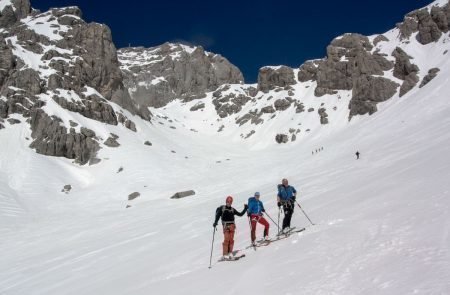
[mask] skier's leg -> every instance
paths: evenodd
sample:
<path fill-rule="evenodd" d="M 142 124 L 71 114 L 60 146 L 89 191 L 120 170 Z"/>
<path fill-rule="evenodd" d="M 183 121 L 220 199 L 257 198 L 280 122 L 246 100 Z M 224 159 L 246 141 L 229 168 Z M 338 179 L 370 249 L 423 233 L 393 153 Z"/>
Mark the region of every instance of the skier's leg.
<path fill-rule="evenodd" d="M 256 237 L 256 231 L 257 217 L 253 215 L 251 215 L 251 242 L 253 243 L 255 241 Z"/>
<path fill-rule="evenodd" d="M 264 226 L 264 237 L 268 236 L 269 234 L 269 226 L 270 226 L 266 219 L 262 216 L 260 217 L 258 222 Z"/>
<path fill-rule="evenodd" d="M 286 210 L 285 211 L 286 227 L 290 227 L 291 225 L 291 220 L 293 212 L 293 211 L 292 207 L 289 207 L 285 209 L 288 209 Z"/>
<path fill-rule="evenodd" d="M 234 242 L 235 226 L 235 224 L 231 224 L 230 227 L 230 239 L 228 249 L 228 253 L 232 253 L 233 252 Z"/>
<path fill-rule="evenodd" d="M 283 207 L 284 216 L 282 224 L 282 230 L 283 230 L 287 227 L 289 226 L 288 223 L 289 208 L 285 205 Z"/>
<path fill-rule="evenodd" d="M 223 231 L 224 235 L 223 250 L 223 255 L 227 255 L 229 251 L 230 235 L 229 226 L 227 225 L 228 226 L 224 226 L 224 230 Z"/>

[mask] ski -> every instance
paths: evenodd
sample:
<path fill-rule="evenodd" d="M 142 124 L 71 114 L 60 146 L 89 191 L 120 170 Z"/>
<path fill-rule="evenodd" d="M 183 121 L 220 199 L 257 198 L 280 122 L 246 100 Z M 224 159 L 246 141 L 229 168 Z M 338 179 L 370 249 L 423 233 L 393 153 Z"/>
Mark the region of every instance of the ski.
<path fill-rule="evenodd" d="M 291 231 L 291 235 L 293 233 L 298 233 L 306 230 L 306 228 L 301 228 L 297 230 L 294 230 L 292 233 Z"/>
<path fill-rule="evenodd" d="M 273 240 L 266 240 L 264 241 L 259 242 L 254 246 L 259 247 L 268 246 L 271 242 Z"/>
<path fill-rule="evenodd" d="M 246 249 L 253 248 L 256 252 L 256 248 L 257 248 L 261 246 L 265 246 L 269 244 L 270 244 L 271 240 L 259 240 L 257 241 L 253 244 L 250 245 L 246 247 Z"/>
<path fill-rule="evenodd" d="M 289 235 L 290 233 L 291 232 L 295 230 L 296 228 L 297 227 L 293 227 L 288 230 L 284 232 L 283 231 L 278 234 L 277 233 L 277 237 L 285 235 Z"/>
<path fill-rule="evenodd" d="M 236 261 L 246 256 L 244 255 L 246 254 L 242 254 L 238 256 L 233 256 L 230 258 L 223 258 L 223 257 L 218 260 L 218 262 L 229 261 Z"/>
<path fill-rule="evenodd" d="M 246 249 L 252 248 L 253 247 L 255 251 L 256 249 L 256 248 L 270 245 L 273 241 L 274 242 L 288 238 L 291 235 L 295 233 L 299 233 L 304 231 L 305 229 L 306 228 L 302 228 L 296 229 L 294 226 L 292 229 L 287 232 L 279 235 L 277 234 L 274 238 L 266 240 L 260 240 L 256 241 L 256 243 L 246 247 Z"/>
<path fill-rule="evenodd" d="M 281 237 L 283 236 L 288 237 L 293 234 L 296 233 L 297 233 L 301 232 L 305 230 L 305 228 L 301 228 L 297 229 L 295 227 L 293 228 L 284 234 L 280 235 Z"/>

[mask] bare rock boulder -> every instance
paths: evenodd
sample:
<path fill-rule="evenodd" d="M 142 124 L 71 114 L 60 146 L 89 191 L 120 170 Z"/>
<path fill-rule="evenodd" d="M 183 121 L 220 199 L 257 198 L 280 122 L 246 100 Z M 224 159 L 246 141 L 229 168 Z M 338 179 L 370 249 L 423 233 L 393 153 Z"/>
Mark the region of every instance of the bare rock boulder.
<path fill-rule="evenodd" d="M 187 190 L 189 191 L 184 191 L 175 193 L 172 197 L 169 198 L 173 199 L 177 199 L 184 198 L 186 197 L 195 195 L 195 191 L 193 190 Z"/>
<path fill-rule="evenodd" d="M 287 143 L 289 140 L 289 136 L 286 134 L 277 134 L 275 138 L 275 141 L 280 144 L 283 143 Z"/>

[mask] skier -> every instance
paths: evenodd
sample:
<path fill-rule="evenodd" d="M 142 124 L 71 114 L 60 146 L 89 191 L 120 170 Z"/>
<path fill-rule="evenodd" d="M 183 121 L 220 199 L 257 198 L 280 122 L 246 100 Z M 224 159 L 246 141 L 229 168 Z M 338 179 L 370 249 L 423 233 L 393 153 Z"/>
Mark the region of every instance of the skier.
<path fill-rule="evenodd" d="M 296 193 L 297 193 L 296 189 L 288 184 L 288 179 L 284 178 L 281 184 L 278 185 L 277 204 L 280 209 L 282 205 L 284 212 L 284 217 L 282 227 L 282 232 L 284 233 L 290 231 L 290 226 L 292 215 L 294 211 L 294 207 L 296 198 Z"/>
<path fill-rule="evenodd" d="M 233 250 L 234 242 L 234 236 L 236 227 L 235 224 L 235 219 L 234 215 L 243 216 L 248 208 L 247 204 L 244 204 L 244 209 L 240 213 L 236 209 L 231 206 L 233 201 L 232 195 L 226 198 L 226 205 L 219 206 L 216 210 L 215 220 L 212 227 L 216 228 L 220 218 L 222 220 L 223 230 L 224 235 L 223 250 L 223 259 L 231 259 Z"/>
<path fill-rule="evenodd" d="M 357 159 L 359 159 L 359 156 L 360 154 L 358 150 L 355 154 L 356 154 Z"/>
<path fill-rule="evenodd" d="M 258 222 L 264 226 L 264 235 L 263 240 L 266 241 L 268 240 L 269 228 L 269 224 L 263 216 L 263 212 L 265 211 L 263 204 L 260 200 L 260 193 L 255 191 L 254 197 L 249 198 L 248 203 L 248 215 L 251 220 L 251 239 L 252 245 L 255 245 L 256 235 L 256 226 Z"/>

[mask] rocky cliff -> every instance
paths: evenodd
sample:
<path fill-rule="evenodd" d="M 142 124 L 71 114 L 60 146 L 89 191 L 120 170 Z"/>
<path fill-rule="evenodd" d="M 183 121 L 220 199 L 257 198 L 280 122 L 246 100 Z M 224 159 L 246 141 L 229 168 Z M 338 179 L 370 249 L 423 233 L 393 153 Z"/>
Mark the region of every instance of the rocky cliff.
<path fill-rule="evenodd" d="M 243 76 L 239 69 L 233 65 L 225 58 L 220 55 L 207 52 L 200 46 L 190 46 L 182 44 L 166 43 L 160 46 L 149 48 L 128 48 L 120 49 L 118 53 L 122 71 L 125 77 L 124 82 L 134 100 L 142 106 L 160 107 L 175 99 L 180 99 L 187 101 L 205 97 L 205 93 L 216 90 L 220 85 L 227 84 L 244 83 Z"/>
<path fill-rule="evenodd" d="M 136 114 L 145 119 L 150 120 L 150 114 L 146 108 L 136 108 L 123 84 L 123 79 L 110 31 L 107 26 L 95 23 L 87 23 L 82 20 L 82 12 L 76 7 L 53 9 L 43 13 L 31 9 L 29 1 L 23 0 L 1 0 L 0 13 L 0 97 L 0 117 L 5 118 L 14 113 L 21 114 L 31 125 L 33 141 L 31 145 L 38 152 L 46 155 L 67 157 L 83 164 L 94 160 L 97 151 L 101 145 L 101 139 L 82 131 L 79 123 L 75 122 L 71 125 L 65 124 L 60 116 L 48 114 L 44 109 L 53 103 L 70 112 L 78 113 L 87 118 L 114 125 L 130 121 L 115 111 L 111 102 L 115 103 L 132 114 Z"/>
<path fill-rule="evenodd" d="M 402 96 L 415 87 L 419 81 L 418 73 L 421 69 L 413 63 L 415 58 L 399 47 L 387 53 L 383 53 L 383 42 L 391 41 L 384 34 L 369 38 L 358 34 L 346 34 L 333 40 L 327 48 L 327 58 L 307 62 L 299 67 L 298 78 L 299 82 L 312 81 L 318 82 L 314 94 L 319 97 L 326 94 L 335 94 L 337 90 L 352 90 L 352 99 L 349 105 L 349 118 L 355 115 L 372 114 L 377 110 L 376 104 L 391 98 L 397 93 Z M 450 3 L 440 6 L 436 5 L 414 11 L 406 15 L 403 22 L 397 24 L 397 29 L 391 38 L 399 38 L 399 43 L 410 43 L 409 38 L 414 38 L 423 45 L 438 41 L 442 35 L 448 32 L 450 24 Z M 383 76 L 391 71 L 398 80 L 394 80 Z"/>

